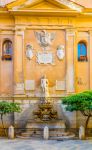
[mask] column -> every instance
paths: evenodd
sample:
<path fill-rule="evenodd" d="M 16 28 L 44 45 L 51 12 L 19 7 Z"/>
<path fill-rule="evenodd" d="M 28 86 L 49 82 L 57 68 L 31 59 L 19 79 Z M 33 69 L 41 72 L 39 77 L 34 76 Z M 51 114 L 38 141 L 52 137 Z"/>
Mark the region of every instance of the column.
<path fill-rule="evenodd" d="M 1 94 L 1 87 L 2 89 L 1 84 L 1 79 L 2 81 L 1 74 L 1 67 L 2 55 L 2 44 L 1 40 L 2 38 L 1 33 L 2 35 L 2 30 L 0 28 L 0 96 Z"/>
<path fill-rule="evenodd" d="M 72 93 L 76 92 L 75 91 L 75 86 L 74 77 L 75 79 L 74 74 L 74 53 L 75 43 L 74 45 L 75 41 L 74 39 L 75 37 L 75 31 L 72 29 L 66 29 L 66 90 L 67 94 Z"/>
<path fill-rule="evenodd" d="M 90 87 L 89 85 L 91 91 L 92 89 L 92 31 L 89 31 L 89 59 L 88 57 L 89 61 L 89 83 Z"/>
<path fill-rule="evenodd" d="M 21 95 L 19 94 L 24 94 L 24 74 L 23 70 L 24 72 L 23 67 L 23 59 L 24 45 L 24 31 L 20 29 L 21 30 L 16 30 L 15 32 L 14 47 L 14 92 L 15 96 L 16 94 Z"/>

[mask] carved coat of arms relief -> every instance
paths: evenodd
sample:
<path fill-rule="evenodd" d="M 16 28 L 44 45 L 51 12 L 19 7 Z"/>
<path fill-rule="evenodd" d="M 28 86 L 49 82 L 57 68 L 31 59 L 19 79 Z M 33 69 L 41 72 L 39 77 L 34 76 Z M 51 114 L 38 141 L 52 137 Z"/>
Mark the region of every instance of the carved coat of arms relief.
<path fill-rule="evenodd" d="M 50 46 L 52 45 L 54 40 L 56 36 L 56 32 L 47 32 L 46 30 L 43 30 L 39 31 L 35 31 L 34 33 L 37 40 L 37 41 L 41 47 L 42 47 L 43 51 L 41 50 L 36 52 L 35 56 L 37 57 L 37 63 L 40 64 L 54 64 L 54 52 L 50 51 L 52 50 L 49 51 Z M 63 60 L 63 59 L 65 55 L 64 45 L 60 44 L 60 46 L 59 44 L 56 50 L 56 54 L 59 60 Z M 30 60 L 32 59 L 34 55 L 33 50 L 33 46 L 31 44 L 27 44 L 26 47 L 26 57 Z"/>
<path fill-rule="evenodd" d="M 26 56 L 30 61 L 33 57 L 33 46 L 31 44 L 27 44 L 26 49 Z"/>
<path fill-rule="evenodd" d="M 50 32 L 52 33 L 45 31 L 47 30 L 43 30 L 40 32 L 36 32 L 35 30 L 35 35 L 36 37 L 38 42 L 43 49 L 44 50 L 48 50 L 48 49 L 52 43 L 55 38 L 55 34 L 56 36 L 55 32 Z"/>
<path fill-rule="evenodd" d="M 41 30 L 43 31 L 37 32 L 35 30 L 35 36 L 39 44 L 42 48 L 44 51 L 40 52 L 38 52 L 36 56 L 37 56 L 37 62 L 40 64 L 53 64 L 53 53 L 49 52 L 48 51 L 49 47 L 51 46 L 53 41 L 54 41 L 56 33 L 55 35 L 55 32 L 48 32 L 45 30 Z"/>
<path fill-rule="evenodd" d="M 63 60 L 63 59 L 65 55 L 64 45 L 59 45 L 57 48 L 57 56 L 59 60 Z"/>

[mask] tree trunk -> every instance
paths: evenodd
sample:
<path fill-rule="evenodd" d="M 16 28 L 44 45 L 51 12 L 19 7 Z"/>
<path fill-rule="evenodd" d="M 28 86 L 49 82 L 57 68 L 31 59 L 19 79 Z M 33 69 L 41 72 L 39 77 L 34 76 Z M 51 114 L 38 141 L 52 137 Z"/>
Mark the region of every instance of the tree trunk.
<path fill-rule="evenodd" d="M 88 124 L 91 116 L 89 115 L 87 118 L 85 125 L 85 129 L 87 129 Z"/>
<path fill-rule="evenodd" d="M 4 126 L 3 117 L 3 115 L 1 115 L 1 120 L 2 126 L 4 130 L 5 134 L 6 137 L 7 135 L 6 130 Z"/>

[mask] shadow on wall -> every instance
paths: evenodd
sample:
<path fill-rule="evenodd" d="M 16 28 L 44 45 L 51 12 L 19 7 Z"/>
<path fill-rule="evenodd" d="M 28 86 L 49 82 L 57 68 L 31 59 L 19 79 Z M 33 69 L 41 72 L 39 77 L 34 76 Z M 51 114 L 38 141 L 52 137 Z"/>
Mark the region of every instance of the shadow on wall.
<path fill-rule="evenodd" d="M 65 121 L 67 129 L 68 128 L 76 128 L 76 112 L 70 112 L 65 110 L 65 106 L 61 103 L 61 105 L 62 117 Z"/>
<path fill-rule="evenodd" d="M 11 125 L 15 124 L 14 123 L 14 114 L 12 113 L 10 114 L 4 115 L 3 119 L 4 123 L 4 127 L 7 128 Z M 0 128 L 2 128 L 1 118 L 0 121 Z M 1 116 L 0 115 L 0 117 L 1 117 Z"/>
<path fill-rule="evenodd" d="M 57 110 L 58 116 L 58 118 L 64 120 L 65 122 L 66 128 L 70 128 L 70 122 L 68 116 L 67 117 L 66 112 L 64 108 L 64 107 L 61 102 L 59 103 L 57 103 L 57 108 L 58 112 Z"/>
<path fill-rule="evenodd" d="M 34 103 L 27 103 L 27 100 L 26 103 L 21 104 L 22 112 L 20 113 L 15 113 L 14 117 L 15 119 L 15 126 L 19 128 L 25 128 L 26 125 L 28 120 L 30 119 L 31 121 L 33 118 L 33 111 L 38 109 L 38 102 Z"/>

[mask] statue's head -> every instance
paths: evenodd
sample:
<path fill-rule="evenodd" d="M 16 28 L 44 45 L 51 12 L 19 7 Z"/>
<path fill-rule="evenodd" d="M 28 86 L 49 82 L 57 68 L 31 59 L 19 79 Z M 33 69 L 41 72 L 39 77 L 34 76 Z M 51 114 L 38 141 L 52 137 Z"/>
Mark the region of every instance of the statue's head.
<path fill-rule="evenodd" d="M 45 79 L 46 77 L 46 75 L 43 75 L 42 78 Z"/>

